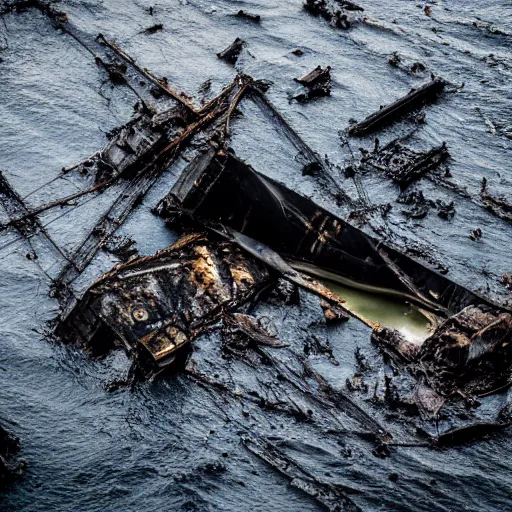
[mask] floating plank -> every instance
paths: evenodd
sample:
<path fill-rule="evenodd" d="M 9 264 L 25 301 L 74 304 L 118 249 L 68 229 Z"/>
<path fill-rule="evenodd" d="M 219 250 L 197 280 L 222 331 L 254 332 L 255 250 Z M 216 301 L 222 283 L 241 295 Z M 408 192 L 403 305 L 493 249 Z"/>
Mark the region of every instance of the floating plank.
<path fill-rule="evenodd" d="M 351 125 L 348 130 L 349 135 L 358 136 L 366 135 L 385 125 L 393 123 L 398 119 L 405 114 L 423 106 L 427 103 L 434 101 L 443 90 L 446 84 L 442 79 L 435 79 L 416 89 L 414 89 L 405 96 L 390 104 L 383 107 L 378 111 L 371 115 L 361 122 Z"/>

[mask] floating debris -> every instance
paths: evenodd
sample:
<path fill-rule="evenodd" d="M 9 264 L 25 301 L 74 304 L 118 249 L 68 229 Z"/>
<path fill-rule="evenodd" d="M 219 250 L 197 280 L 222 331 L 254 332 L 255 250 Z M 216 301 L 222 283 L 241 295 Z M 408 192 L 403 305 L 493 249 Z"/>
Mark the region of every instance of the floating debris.
<path fill-rule="evenodd" d="M 438 207 L 438 216 L 446 220 L 451 220 L 454 216 L 456 212 L 454 204 L 454 202 L 446 203 L 439 199 L 436 203 Z"/>
<path fill-rule="evenodd" d="M 260 23 L 261 19 L 261 16 L 256 14 L 249 13 L 243 10 L 239 10 L 234 16 L 254 23 Z"/>
<path fill-rule="evenodd" d="M 159 31 L 163 30 L 164 27 L 162 23 L 157 23 L 159 24 L 155 24 L 143 30 L 145 31 L 142 31 L 146 34 L 153 34 Z"/>
<path fill-rule="evenodd" d="M 307 88 L 307 93 L 300 93 L 293 98 L 302 102 L 318 97 L 329 96 L 331 92 L 331 74 L 330 76 L 331 67 L 322 68 L 321 66 L 317 66 L 314 70 L 300 78 L 294 80 Z"/>
<path fill-rule="evenodd" d="M 484 208 L 491 212 L 500 218 L 509 222 L 512 222 L 512 202 L 506 200 L 506 198 L 493 196 L 493 195 L 489 193 L 487 179 L 484 177 L 482 180 L 481 190 L 480 195 Z"/>
<path fill-rule="evenodd" d="M 410 74 L 423 74 L 427 72 L 427 66 L 421 62 L 417 61 L 412 62 L 408 61 L 401 56 L 398 52 L 394 52 L 388 60 L 389 65 Z"/>
<path fill-rule="evenodd" d="M 364 154 L 361 163 L 363 169 L 373 168 L 381 171 L 390 177 L 404 189 L 427 174 L 437 169 L 449 156 L 448 150 L 445 143 L 440 146 L 432 148 L 426 151 L 416 151 L 404 145 L 399 140 L 394 140 L 381 149 L 377 147 L 375 151 Z"/>
<path fill-rule="evenodd" d="M 406 210 L 402 210 L 402 213 L 406 216 L 413 219 L 421 219 L 427 216 L 431 208 L 435 206 L 434 202 L 426 199 L 422 191 L 420 189 L 406 194 L 403 193 L 398 197 L 397 202 L 410 206 L 410 208 Z"/>
<path fill-rule="evenodd" d="M 326 20 L 333 26 L 337 28 L 346 29 L 350 28 L 354 20 L 350 14 L 357 11 L 364 12 L 363 8 L 353 2 L 346 0 L 306 0 L 304 4 L 304 8 L 313 15 L 322 17 Z"/>
<path fill-rule="evenodd" d="M 435 79 L 412 91 L 402 98 L 388 105 L 383 107 L 377 112 L 371 115 L 364 120 L 349 127 L 348 131 L 349 135 L 356 136 L 361 136 L 366 135 L 385 125 L 393 123 L 398 119 L 405 114 L 422 107 L 427 103 L 434 101 L 443 90 L 446 84 L 442 79 Z"/>
<path fill-rule="evenodd" d="M 221 59 L 226 61 L 234 65 L 237 61 L 239 56 L 246 44 L 242 39 L 236 38 L 233 43 L 226 48 L 226 49 L 221 52 L 217 53 L 217 56 Z"/>
<path fill-rule="evenodd" d="M 470 232 L 469 238 L 474 241 L 480 240 L 480 239 L 482 236 L 482 231 L 480 228 L 476 228 Z"/>

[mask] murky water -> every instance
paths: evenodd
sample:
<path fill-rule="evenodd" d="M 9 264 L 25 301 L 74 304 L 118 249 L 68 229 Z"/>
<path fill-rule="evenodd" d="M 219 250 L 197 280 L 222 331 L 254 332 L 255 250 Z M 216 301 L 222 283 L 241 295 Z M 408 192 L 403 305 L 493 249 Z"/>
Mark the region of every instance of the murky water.
<path fill-rule="evenodd" d="M 46 322 L 56 316 L 59 304 L 49 297 L 50 279 L 62 263 L 45 253 L 35 262 L 25 257 L 31 247 L 13 231 L 0 233 L 0 421 L 22 439 L 21 455 L 29 464 L 23 478 L 1 497 L 0 510 L 29 512 L 182 511 L 319 511 L 319 505 L 246 450 L 239 441 L 246 430 L 270 438 L 317 478 L 342 485 L 362 510 L 508 510 L 512 493 L 511 445 L 507 431 L 475 444 L 442 450 L 410 446 L 393 448 L 389 457 L 377 458 L 363 434 L 367 429 L 342 410 L 336 425 L 315 409 L 315 421 L 305 422 L 283 412 L 264 410 L 255 403 L 220 394 L 178 373 L 111 393 L 105 389 L 129 364 L 119 351 L 97 362 L 74 348 L 54 345 L 45 337 Z M 76 25 L 92 36 L 100 32 L 115 40 L 142 65 L 198 99 L 203 82 L 211 80 L 210 97 L 231 81 L 238 69 L 271 82 L 268 97 L 310 145 L 333 164 L 333 176 L 356 201 L 362 188 L 371 205 L 393 204 L 387 217 L 374 216 L 366 229 L 382 234 L 394 245 L 425 256 L 429 264 L 446 266 L 452 279 L 505 303 L 511 294 L 500 282 L 503 274 L 512 272 L 511 226 L 488 213 L 475 202 L 425 179 L 418 186 L 429 200 L 455 201 L 457 213 L 451 222 L 441 219 L 434 208 L 424 220 L 404 217 L 397 186 L 380 173 L 361 176 L 358 186 L 340 170 L 363 148 L 372 149 L 373 137 L 341 144 L 340 134 L 353 118 L 359 120 L 436 74 L 463 88 L 448 94 L 426 110 L 426 123 L 418 125 L 406 120 L 378 133 L 382 143 L 410 133 L 409 144 L 422 148 L 448 142 L 451 181 L 477 200 L 483 176 L 494 193 L 511 197 L 512 77 L 512 5 L 509 0 L 429 2 L 431 16 L 424 14 L 426 2 L 361 0 L 367 19 L 345 33 L 304 12 L 301 0 L 185 0 L 157 1 L 67 0 L 59 3 Z M 42 14 L 32 9 L 0 19 L 0 169 L 31 207 L 85 188 L 82 176 L 59 177 L 61 168 L 86 158 L 107 143 L 104 134 L 130 118 L 137 98 L 126 86 L 113 86 L 88 52 L 66 34 L 55 30 Z M 314 339 L 330 346 L 337 365 L 321 351 L 309 350 L 308 362 L 337 388 L 358 371 L 354 353 L 361 348 L 381 373 L 391 372 L 370 342 L 370 329 L 355 320 L 326 329 L 318 300 L 302 294 L 300 304 L 288 305 L 273 299 L 259 305 L 255 313 L 272 319 L 288 349 L 275 349 L 275 356 L 290 366 Z M 339 215 L 347 214 L 346 206 L 337 207 L 313 176 L 304 176 L 296 148 L 253 102 L 244 101 L 232 126 L 234 150 L 257 170 L 273 177 Z M 277 378 L 264 366 L 222 357 L 220 336 L 215 333 L 196 341 L 193 356 L 198 367 L 250 397 L 254 391 L 278 402 L 271 392 Z M 180 160 L 166 172 L 118 232 L 133 237 L 142 255 L 168 246 L 177 236 L 150 212 L 172 185 L 186 162 Z M 96 197 L 79 200 L 76 206 L 46 212 L 40 217 L 52 239 L 69 255 L 120 191 L 115 187 Z M 305 104 L 290 101 L 298 86 L 293 80 L 319 65 L 332 66 L 333 95 Z M 397 441 L 417 440 L 415 428 L 380 405 L 354 397 L 360 407 L 391 431 Z M 238 36 L 248 43 L 235 69 L 215 56 Z M 102 252 L 76 285 L 83 288 L 118 260 Z M 379 319 L 390 307 L 354 294 L 348 299 Z M 459 414 L 492 414 L 509 399 L 505 394 L 486 400 L 478 410 Z M 262 15 L 262 24 L 253 24 L 232 16 L 239 8 Z M 424 322 L 397 306 L 393 319 Z M 418 60 L 427 66 L 425 73 L 410 73 L 410 65 Z M 394 51 L 400 53 L 402 69 L 387 64 Z M 469 231 L 478 227 L 484 232 L 479 242 L 469 239 Z M 148 35 L 143 29 L 162 22 L 163 30 Z M 299 46 L 305 52 L 300 57 L 291 52 Z M 293 397 L 305 409 L 314 406 Z"/>
<path fill-rule="evenodd" d="M 421 344 L 432 332 L 432 325 L 428 318 L 417 309 L 406 302 L 383 296 L 366 292 L 349 287 L 326 281 L 325 285 L 346 301 L 343 305 L 351 312 L 381 326 L 396 329 L 409 341 L 416 344 Z"/>

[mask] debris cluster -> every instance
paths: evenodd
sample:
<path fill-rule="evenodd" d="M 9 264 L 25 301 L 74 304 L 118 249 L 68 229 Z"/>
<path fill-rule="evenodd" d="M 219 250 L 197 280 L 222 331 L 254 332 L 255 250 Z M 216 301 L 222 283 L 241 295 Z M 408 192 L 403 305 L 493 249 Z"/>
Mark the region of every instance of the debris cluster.
<path fill-rule="evenodd" d="M 323 69 L 321 66 L 317 66 L 313 71 L 299 78 L 296 78 L 295 81 L 304 86 L 307 92 L 302 92 L 293 97 L 298 101 L 303 102 L 318 97 L 329 96 L 331 92 L 331 84 L 330 65 Z"/>
<path fill-rule="evenodd" d="M 511 345 L 512 337 L 512 315 L 507 312 L 496 311 L 489 307 L 471 305 L 440 323 L 432 335 L 420 346 L 409 342 L 395 332 L 390 332 L 385 329 L 373 331 L 373 340 L 388 353 L 407 362 L 409 370 L 417 376 L 423 387 L 427 386 L 432 389 L 427 393 L 424 389 L 417 402 L 419 407 L 433 414 L 437 414 L 446 400 L 456 394 L 466 397 L 476 397 L 495 392 L 509 386 L 512 357 Z"/>
<path fill-rule="evenodd" d="M 119 266 L 99 279 L 88 291 L 64 322 L 59 325 L 58 334 L 67 340 L 104 354 L 106 348 L 96 345 L 111 340 L 142 360 L 149 359 L 159 366 L 169 365 L 174 358 L 176 351 L 191 342 L 213 324 L 235 313 L 269 283 L 271 275 L 266 267 L 253 258 L 244 254 L 237 246 L 216 237 L 191 234 L 180 239 L 174 245 L 152 257 L 140 258 Z"/>
<path fill-rule="evenodd" d="M 441 146 L 432 148 L 426 151 L 416 151 L 406 146 L 397 140 L 393 140 L 389 144 L 382 148 L 376 147 L 373 152 L 364 154 L 361 163 L 362 169 L 370 167 L 384 173 L 397 183 L 404 189 L 412 183 L 417 181 L 427 174 L 436 170 L 449 156 L 448 150 L 444 142 Z"/>
<path fill-rule="evenodd" d="M 352 15 L 356 12 L 363 12 L 364 9 L 352 1 L 344 0 L 305 0 L 304 7 L 306 10 L 315 16 L 320 16 L 329 22 L 334 27 L 344 29 L 350 28 L 354 21 L 354 16 Z"/>
<path fill-rule="evenodd" d="M 246 44 L 242 39 L 236 38 L 229 46 L 222 51 L 217 54 L 219 58 L 228 62 L 233 65 L 236 64 L 239 57 Z"/>

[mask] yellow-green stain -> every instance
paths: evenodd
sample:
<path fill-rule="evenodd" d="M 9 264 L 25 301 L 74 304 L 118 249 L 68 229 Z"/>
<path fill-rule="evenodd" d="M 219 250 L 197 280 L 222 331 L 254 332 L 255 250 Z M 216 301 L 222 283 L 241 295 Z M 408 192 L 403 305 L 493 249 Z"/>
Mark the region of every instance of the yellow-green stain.
<path fill-rule="evenodd" d="M 335 293 L 345 300 L 345 307 L 355 315 L 359 315 L 373 322 L 378 323 L 383 327 L 393 328 L 400 332 L 407 340 L 414 343 L 421 344 L 431 333 L 431 324 L 427 317 L 423 315 L 420 311 L 404 301 L 384 296 L 363 291 L 353 288 L 328 281 L 323 283 Z"/>

